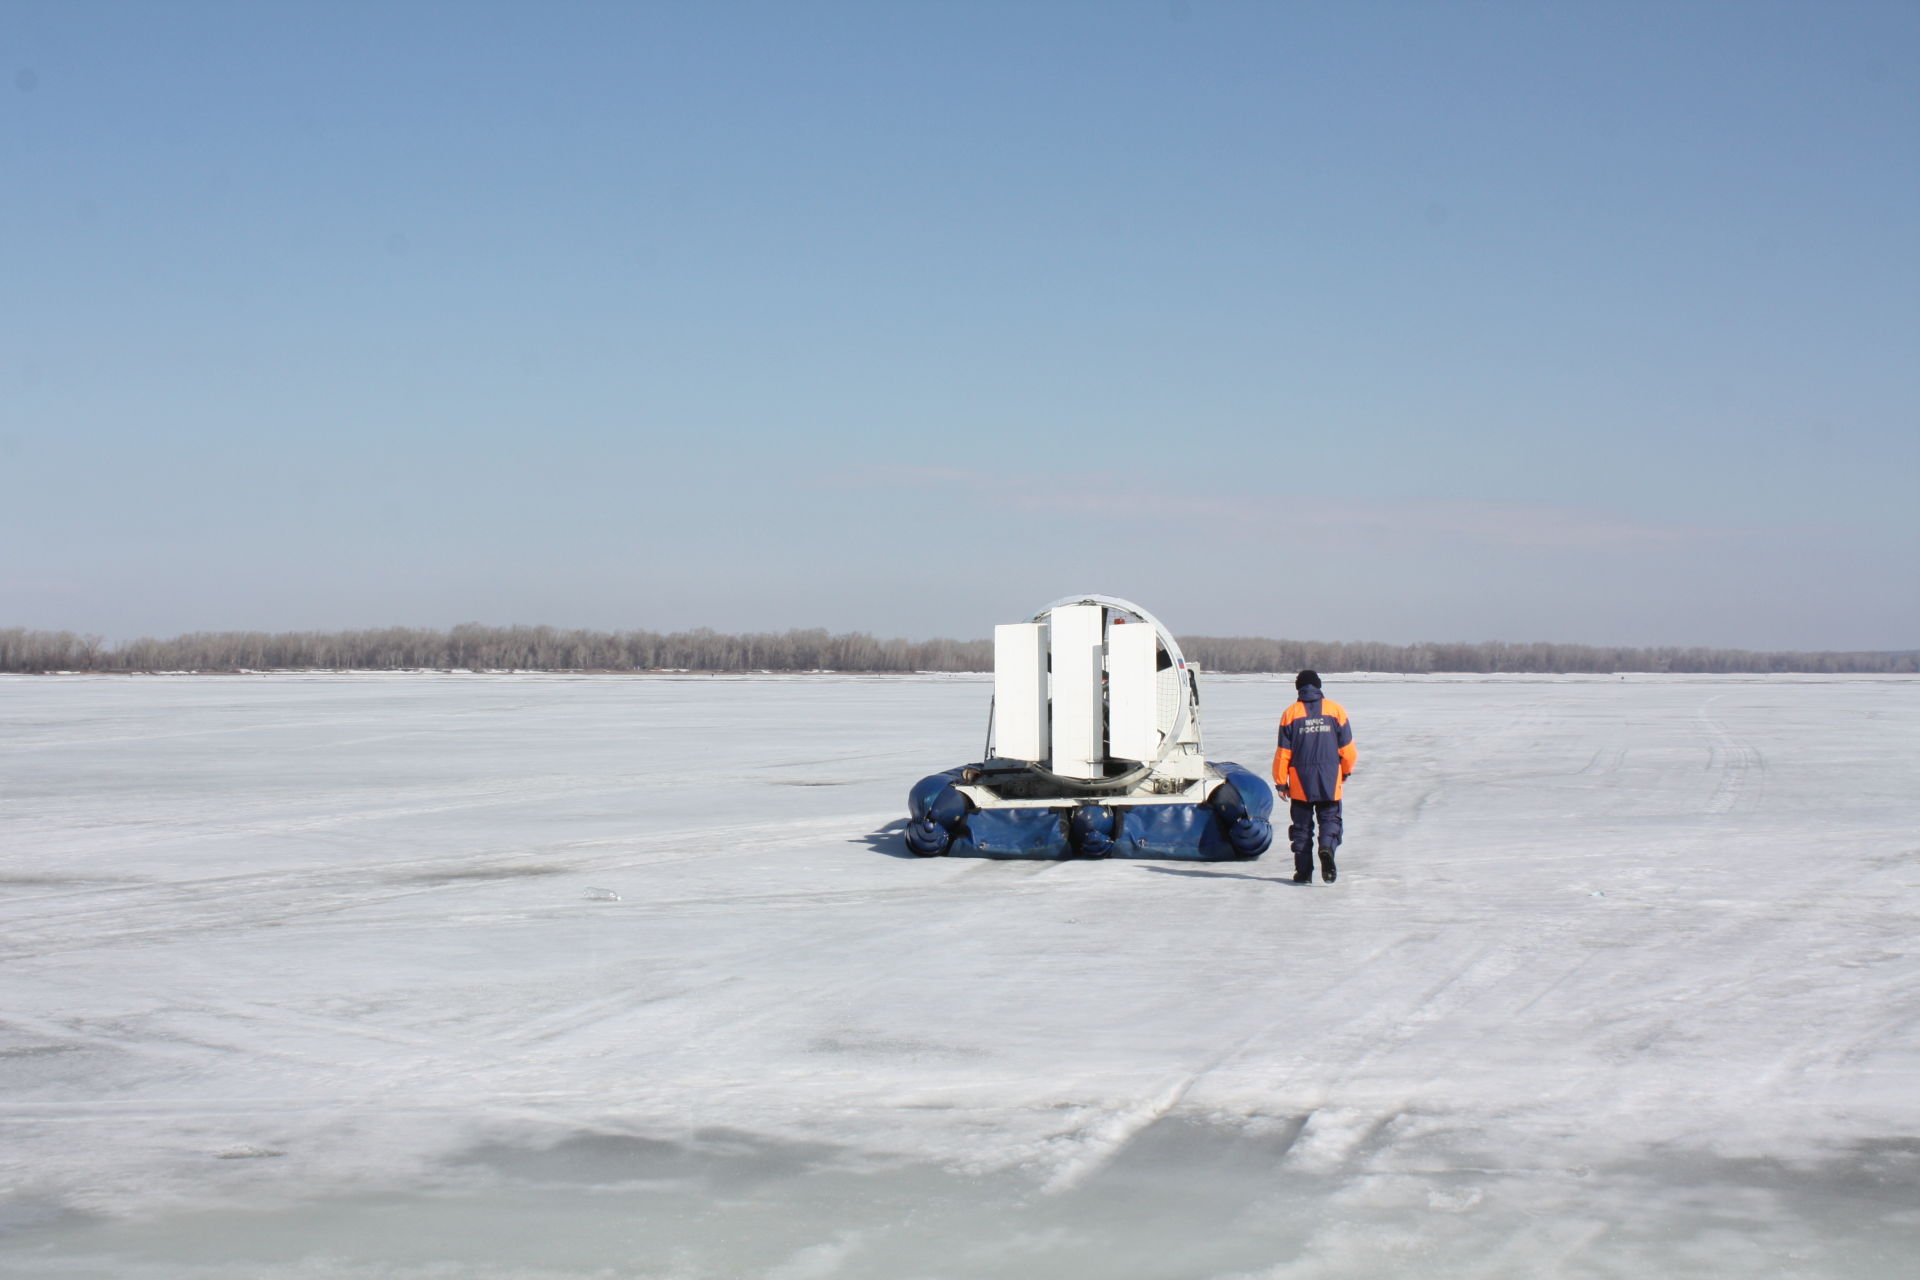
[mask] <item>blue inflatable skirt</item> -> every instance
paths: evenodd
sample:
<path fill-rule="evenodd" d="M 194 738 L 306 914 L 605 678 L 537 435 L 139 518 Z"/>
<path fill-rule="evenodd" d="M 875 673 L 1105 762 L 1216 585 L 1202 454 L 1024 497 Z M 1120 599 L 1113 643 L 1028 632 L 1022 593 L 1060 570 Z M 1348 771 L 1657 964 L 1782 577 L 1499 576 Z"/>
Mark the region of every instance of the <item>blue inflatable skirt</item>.
<path fill-rule="evenodd" d="M 1232 762 L 1212 762 L 1211 768 L 1223 777 L 1204 802 L 1167 804 L 1064 803 L 1056 808 L 976 808 L 956 787 L 965 769 L 957 768 L 924 778 L 910 790 L 906 842 L 914 854 L 1047 859 L 1119 857 L 1145 859 L 1215 861 L 1256 859 L 1271 846 L 1273 790 L 1262 778 Z"/>

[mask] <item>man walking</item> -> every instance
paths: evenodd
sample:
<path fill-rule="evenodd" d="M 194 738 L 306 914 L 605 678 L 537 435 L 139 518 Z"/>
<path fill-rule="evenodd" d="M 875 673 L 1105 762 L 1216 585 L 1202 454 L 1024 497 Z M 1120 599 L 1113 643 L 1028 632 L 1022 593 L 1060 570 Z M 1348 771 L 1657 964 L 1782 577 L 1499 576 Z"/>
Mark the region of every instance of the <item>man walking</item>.
<path fill-rule="evenodd" d="M 1355 769 L 1357 754 L 1347 713 L 1341 705 L 1324 697 L 1319 674 L 1311 669 L 1300 671 L 1295 681 L 1298 699 L 1282 714 L 1272 772 L 1275 786 L 1290 798 L 1290 840 L 1295 862 L 1294 884 L 1312 882 L 1316 821 L 1318 826 L 1318 853 L 1323 881 L 1331 883 L 1336 880 L 1335 852 L 1343 834 L 1341 802 L 1343 782 Z"/>

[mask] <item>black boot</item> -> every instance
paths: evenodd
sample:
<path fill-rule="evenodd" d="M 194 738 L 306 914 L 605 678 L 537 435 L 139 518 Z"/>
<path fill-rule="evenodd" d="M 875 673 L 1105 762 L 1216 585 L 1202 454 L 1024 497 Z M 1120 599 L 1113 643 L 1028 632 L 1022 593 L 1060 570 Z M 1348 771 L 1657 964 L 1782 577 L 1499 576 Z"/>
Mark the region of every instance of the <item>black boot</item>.
<path fill-rule="evenodd" d="M 1312 882 L 1312 874 L 1310 870 L 1307 872 L 1299 872 L 1293 875 L 1292 882 L 1296 884 L 1308 884 Z"/>
<path fill-rule="evenodd" d="M 1319 848 L 1319 858 L 1323 881 L 1330 883 L 1335 882 L 1337 878 L 1337 871 L 1334 858 L 1335 851 L 1334 846 L 1322 844 Z"/>

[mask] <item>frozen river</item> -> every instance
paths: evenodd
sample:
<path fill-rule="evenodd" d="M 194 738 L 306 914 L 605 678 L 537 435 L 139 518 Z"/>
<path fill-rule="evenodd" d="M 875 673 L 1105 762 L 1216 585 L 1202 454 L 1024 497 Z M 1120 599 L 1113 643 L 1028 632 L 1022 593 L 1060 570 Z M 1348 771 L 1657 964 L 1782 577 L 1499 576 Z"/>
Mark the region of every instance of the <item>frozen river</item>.
<path fill-rule="evenodd" d="M 586 1277 L 806 1280 L 1294 1280 L 1307 1277 L 1911 1277 L 1920 1250 L 1920 680 L 1893 678 L 1337 678 L 1361 749 L 1338 885 L 1290 885 L 1284 850 L 1252 864 L 913 860 L 897 835 L 913 780 L 979 755 L 991 682 L 983 678 L 293 676 L 0 678 L 0 1275 L 125 1280 L 579 1280 Z M 1265 770 L 1287 681 L 1206 678 L 1208 754 Z"/>

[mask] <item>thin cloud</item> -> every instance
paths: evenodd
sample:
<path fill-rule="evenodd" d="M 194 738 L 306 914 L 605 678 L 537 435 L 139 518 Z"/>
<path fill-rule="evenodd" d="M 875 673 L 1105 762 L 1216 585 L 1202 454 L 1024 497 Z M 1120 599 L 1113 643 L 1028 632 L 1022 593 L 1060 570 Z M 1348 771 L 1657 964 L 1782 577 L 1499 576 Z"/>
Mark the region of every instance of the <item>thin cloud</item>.
<path fill-rule="evenodd" d="M 1507 546 L 1547 546 L 1561 548 L 1609 548 L 1690 544 L 1745 534 L 1746 529 L 1641 521 L 1591 509 L 1531 504 L 1509 504 L 1483 501 L 1414 499 L 1405 501 L 1326 504 L 1322 516 L 1331 524 L 1356 535 L 1444 537 Z"/>
<path fill-rule="evenodd" d="M 0 592 L 67 597 L 79 597 L 86 590 L 80 583 L 63 580 L 21 578 L 0 579 Z"/>
<path fill-rule="evenodd" d="M 961 489 L 983 488 L 990 480 L 999 482 L 1002 478 L 969 469 L 901 464 L 862 464 L 824 475 L 819 482 L 822 486 L 835 489 L 883 489 L 905 484 L 930 485 Z"/>
<path fill-rule="evenodd" d="M 910 484 L 965 495 L 969 502 L 1037 515 L 1110 518 L 1123 513 L 1220 529 L 1224 526 L 1256 531 L 1283 529 L 1292 537 L 1307 529 L 1329 538 L 1462 541 L 1494 546 L 1593 549 L 1673 547 L 1747 536 L 1758 531 L 1740 527 L 1645 521 L 1588 508 L 1457 499 L 1341 500 L 1285 495 L 1206 494 L 1141 486 L 1137 479 L 1108 471 L 1075 472 L 1066 477 L 962 468 L 865 464 L 830 478 L 835 487 L 870 488 Z"/>

